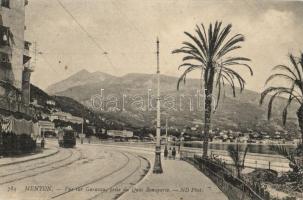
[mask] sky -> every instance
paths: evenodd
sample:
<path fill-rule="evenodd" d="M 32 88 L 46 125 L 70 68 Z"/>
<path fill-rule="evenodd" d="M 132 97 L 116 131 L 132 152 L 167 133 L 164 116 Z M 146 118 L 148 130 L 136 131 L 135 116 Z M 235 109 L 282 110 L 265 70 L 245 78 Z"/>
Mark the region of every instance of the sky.
<path fill-rule="evenodd" d="M 172 50 L 181 47 L 181 42 L 188 40 L 183 31 L 194 33 L 195 26 L 202 23 L 206 25 L 217 20 L 222 21 L 224 25 L 233 24 L 231 36 L 238 33 L 244 34 L 246 40 L 242 45 L 242 49 L 237 50 L 237 55 L 244 56 L 252 59 L 251 65 L 255 75 L 251 77 L 248 71 L 239 69 L 239 71 L 247 81 L 246 88 L 259 92 L 263 90 L 265 80 L 271 73 L 272 67 L 279 64 L 290 64 L 287 56 L 290 52 L 298 55 L 303 49 L 303 2 L 258 0 L 50 0 L 31 0 L 26 8 L 26 39 L 37 44 L 37 52 L 36 61 L 32 60 L 35 70 L 32 76 L 32 82 L 43 89 L 52 84 L 66 78 L 82 69 L 92 72 L 99 71 L 118 76 L 122 76 L 128 73 L 147 73 L 152 74 L 156 72 L 156 38 L 159 37 L 160 43 L 160 69 L 162 74 L 178 76 L 183 72 L 177 69 L 182 62 L 182 55 L 171 54 Z M 198 70 L 188 77 L 195 78 L 199 76 Z"/>

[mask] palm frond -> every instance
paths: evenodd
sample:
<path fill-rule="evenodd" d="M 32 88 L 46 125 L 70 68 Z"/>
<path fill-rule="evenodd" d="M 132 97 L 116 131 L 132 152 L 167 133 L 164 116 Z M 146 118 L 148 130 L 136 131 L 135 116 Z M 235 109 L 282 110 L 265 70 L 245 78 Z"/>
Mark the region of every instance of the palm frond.
<path fill-rule="evenodd" d="M 295 97 L 291 96 L 289 97 L 291 98 L 289 98 L 287 103 L 283 110 L 282 115 L 282 121 L 284 126 L 285 126 L 287 118 L 288 110 L 288 108 L 291 103 L 294 98 L 295 100 Z"/>
<path fill-rule="evenodd" d="M 280 70 L 288 72 L 292 75 L 294 79 L 299 79 L 299 78 L 288 66 L 284 65 L 278 65 L 274 67 L 273 70 Z"/>
<path fill-rule="evenodd" d="M 236 97 L 236 90 L 232 75 L 227 73 L 228 74 L 225 73 L 221 75 L 223 76 L 222 77 L 230 84 L 232 91 L 234 97 Z"/>
<path fill-rule="evenodd" d="M 293 154 L 287 150 L 285 146 L 279 145 L 270 145 L 270 150 L 271 150 L 286 158 L 290 161 L 291 164 L 298 166 L 298 164 Z"/>
<path fill-rule="evenodd" d="M 245 162 L 246 156 L 250 147 L 248 144 L 245 148 L 245 149 L 242 160 L 242 168 L 244 168 L 245 164 Z"/>
<path fill-rule="evenodd" d="M 206 62 L 205 59 L 206 55 L 205 57 L 205 50 L 203 49 L 198 48 L 194 45 L 188 42 L 183 42 L 182 44 L 186 46 L 184 47 L 189 47 L 187 48 L 193 51 L 200 56 L 203 61 L 204 59 L 204 62 Z"/>
<path fill-rule="evenodd" d="M 294 56 L 291 54 L 289 56 L 290 60 L 294 67 L 297 73 L 298 77 L 299 80 L 302 81 L 302 78 L 301 73 L 296 60 Z"/>
<path fill-rule="evenodd" d="M 190 38 L 191 38 L 194 42 L 199 48 L 203 53 L 204 55 L 206 53 L 206 50 L 200 41 L 194 36 L 187 32 L 183 32 Z M 203 56 L 207 57 L 206 56 L 206 55 Z"/>
<path fill-rule="evenodd" d="M 240 87 L 240 92 L 242 92 L 244 88 L 245 82 L 245 81 L 241 76 L 241 75 L 233 70 L 230 69 L 225 67 L 222 67 L 223 71 L 224 72 L 232 75 L 236 78 L 234 79 L 237 79 Z"/>
<path fill-rule="evenodd" d="M 232 25 L 230 24 L 228 24 L 221 32 L 219 36 L 218 37 L 217 42 L 216 40 L 216 45 L 214 49 L 214 54 L 216 54 L 216 53 L 220 47 L 227 36 L 230 33 Z"/>
<path fill-rule="evenodd" d="M 197 24 L 196 27 L 196 33 L 198 34 L 199 38 L 200 39 L 202 43 L 202 47 L 203 47 L 201 50 L 203 49 L 203 50 L 205 53 L 205 57 L 208 57 L 209 54 L 207 50 L 209 49 L 208 46 L 208 37 L 207 39 L 205 28 L 203 24 L 201 24 L 202 30 L 203 28 L 203 33 L 202 33 L 200 28 Z"/>
<path fill-rule="evenodd" d="M 217 103 L 215 109 L 216 110 L 221 97 L 221 93 L 224 89 L 226 84 L 229 84 L 232 89 L 233 96 L 236 96 L 235 80 L 239 83 L 240 91 L 242 91 L 246 82 L 241 75 L 230 67 L 237 65 L 248 68 L 252 76 L 253 74 L 252 68 L 244 62 L 252 61 L 250 59 L 239 56 L 224 58 L 223 56 L 233 50 L 240 48 L 239 43 L 244 41 L 244 36 L 241 34 L 237 34 L 227 39 L 228 36 L 231 31 L 232 25 L 230 24 L 223 27 L 221 22 L 216 21 L 214 24 L 210 24 L 207 28 L 202 24 L 200 26 L 196 25 L 195 34 L 192 34 L 188 32 L 183 32 L 189 40 L 182 42 L 182 47 L 171 52 L 184 54 L 183 60 L 183 64 L 179 65 L 178 69 L 185 67 L 185 70 L 178 80 L 177 89 L 179 89 L 181 81 L 185 83 L 186 75 L 196 69 L 201 69 L 201 81 L 207 90 L 208 91 L 213 91 L 214 83 L 217 88 Z M 222 65 L 223 68 L 221 69 L 216 65 Z"/>
<path fill-rule="evenodd" d="M 227 63 L 223 62 L 223 65 L 228 66 L 243 66 L 247 68 L 250 72 L 250 75 L 253 76 L 253 71 L 250 65 L 246 64 L 247 63 L 232 62 L 225 62 Z"/>
<path fill-rule="evenodd" d="M 276 97 L 281 93 L 279 92 L 278 92 L 273 95 L 271 97 L 268 104 L 268 113 L 267 115 L 268 121 L 271 117 L 272 109 L 273 100 L 274 101 Z"/>
<path fill-rule="evenodd" d="M 183 63 L 177 67 L 179 68 L 177 69 L 181 69 L 183 67 L 192 67 L 190 66 L 200 67 L 202 69 L 206 68 L 202 65 L 195 65 L 191 63 Z"/>
<path fill-rule="evenodd" d="M 275 78 L 283 78 L 292 82 L 293 82 L 297 81 L 292 77 L 286 74 L 278 73 L 274 74 L 273 74 L 269 76 L 265 82 L 265 84 L 267 84 Z"/>
<path fill-rule="evenodd" d="M 178 80 L 177 85 L 177 90 L 179 90 L 180 84 L 183 80 L 184 84 L 186 83 L 186 77 L 188 73 L 200 67 L 196 66 L 190 66 L 192 67 L 188 67 L 183 73 Z"/>
<path fill-rule="evenodd" d="M 269 87 L 266 89 L 261 93 L 260 104 L 263 104 L 265 97 L 269 94 L 273 92 L 277 92 L 284 93 L 290 95 L 290 94 L 295 97 L 298 101 L 299 102 L 301 102 L 300 98 L 302 97 L 297 95 L 290 89 L 292 88 L 282 87 Z"/>
<path fill-rule="evenodd" d="M 226 53 L 230 51 L 229 49 L 233 48 L 234 45 L 240 42 L 243 42 L 244 40 L 244 36 L 241 34 L 236 34 L 236 35 L 229 39 L 218 52 L 217 54 L 217 58 L 224 56 Z"/>

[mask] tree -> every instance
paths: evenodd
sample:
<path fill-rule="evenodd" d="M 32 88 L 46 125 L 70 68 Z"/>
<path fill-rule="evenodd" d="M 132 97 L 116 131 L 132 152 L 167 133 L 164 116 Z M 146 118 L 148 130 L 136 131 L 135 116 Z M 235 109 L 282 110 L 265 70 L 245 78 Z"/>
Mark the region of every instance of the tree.
<path fill-rule="evenodd" d="M 218 89 L 216 90 L 217 98 L 217 103 L 215 106 L 216 109 L 221 96 L 221 92 L 228 83 L 231 87 L 234 98 L 236 95 L 235 81 L 237 81 L 240 87 L 240 93 L 244 89 L 245 81 L 242 77 L 233 67 L 238 66 L 242 66 L 248 69 L 253 76 L 253 72 L 251 68 L 247 63 L 250 59 L 243 57 L 231 56 L 233 57 L 227 57 L 227 55 L 242 47 L 238 44 L 244 41 L 244 36 L 241 34 L 237 34 L 231 37 L 227 41 L 227 38 L 233 25 L 229 24 L 222 29 L 222 22 L 216 22 L 214 26 L 210 23 L 207 34 L 203 24 L 200 26 L 197 25 L 195 31 L 197 35 L 193 35 L 187 32 L 183 32 L 189 37 L 190 42 L 184 41 L 182 47 L 173 51 L 172 53 L 181 53 L 186 55 L 183 58 L 183 62 L 178 68 L 186 68 L 180 77 L 177 84 L 177 90 L 183 80 L 184 84 L 185 84 L 187 74 L 195 70 L 201 70 L 201 91 L 204 86 L 205 96 L 204 103 L 205 107 L 204 118 L 205 126 L 204 124 L 203 155 L 206 158 L 208 147 L 209 133 L 211 122 L 212 105 L 213 101 L 214 86 Z"/>
<path fill-rule="evenodd" d="M 236 146 L 232 145 L 229 145 L 227 150 L 234 163 L 234 165 L 237 171 L 237 177 L 240 178 L 241 176 L 241 172 L 244 168 L 245 160 L 249 147 L 250 146 L 246 146 L 242 157 L 241 156 L 241 149 L 239 144 L 236 144 Z"/>
<path fill-rule="evenodd" d="M 282 117 L 283 125 L 286 124 L 288 109 L 290 105 L 295 101 L 299 107 L 296 114 L 297 114 L 298 121 L 301 133 L 301 137 L 303 140 L 303 78 L 302 80 L 303 74 L 303 53 L 301 53 L 300 57 L 296 57 L 291 54 L 288 56 L 290 60 L 291 66 L 283 65 L 278 65 L 273 68 L 273 71 L 278 71 L 269 76 L 265 83 L 267 84 L 273 80 L 276 79 L 288 82 L 288 86 L 271 86 L 264 90 L 261 94 L 260 104 L 264 104 L 264 100 L 267 95 L 271 95 L 268 104 L 268 119 L 272 118 L 271 117 L 273 103 L 276 98 L 280 96 L 284 97 L 287 96 L 287 101 L 282 113 Z"/>

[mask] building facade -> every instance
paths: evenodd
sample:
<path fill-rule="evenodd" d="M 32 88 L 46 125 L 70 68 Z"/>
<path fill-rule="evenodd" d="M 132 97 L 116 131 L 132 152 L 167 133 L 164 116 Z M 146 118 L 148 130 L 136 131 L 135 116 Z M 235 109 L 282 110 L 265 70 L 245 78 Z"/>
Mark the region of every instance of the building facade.
<path fill-rule="evenodd" d="M 64 121 L 66 122 L 70 122 L 76 124 L 82 124 L 83 122 L 83 118 L 74 116 L 69 113 L 63 112 L 55 112 L 50 115 L 50 120 L 52 121 L 57 119 L 58 120 Z"/>
<path fill-rule="evenodd" d="M 27 107 L 30 101 L 30 77 L 32 70 L 30 63 L 31 56 L 30 55 L 30 49 L 31 43 L 24 40 L 24 33 L 26 28 L 25 23 L 25 7 L 28 3 L 27 0 L 0 0 L 1 4 L 0 9 L 0 87 L 1 109 L 6 109 L 15 112 L 19 112 L 29 114 Z"/>

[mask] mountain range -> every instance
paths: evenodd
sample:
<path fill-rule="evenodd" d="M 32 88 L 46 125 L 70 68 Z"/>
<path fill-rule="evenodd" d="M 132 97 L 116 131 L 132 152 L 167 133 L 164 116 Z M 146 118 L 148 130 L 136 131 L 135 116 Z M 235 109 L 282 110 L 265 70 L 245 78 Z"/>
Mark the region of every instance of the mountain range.
<path fill-rule="evenodd" d="M 123 123 L 130 124 L 134 127 L 154 127 L 156 114 L 155 108 L 156 104 L 157 79 L 155 74 L 142 74 L 132 73 L 119 77 L 101 72 L 89 72 L 86 70 L 82 70 L 66 79 L 51 85 L 45 90 L 52 95 L 69 97 L 83 104 L 100 113 L 106 117 Z M 267 121 L 267 100 L 264 105 L 259 105 L 260 93 L 245 89 L 242 93 L 238 92 L 236 98 L 233 97 L 230 88 L 226 85 L 225 94 L 221 99 L 219 106 L 213 114 L 212 127 L 217 128 L 239 130 L 243 131 L 248 129 L 271 132 L 288 130 L 294 133 L 297 131 L 296 106 L 290 107 L 287 127 L 283 127 L 281 120 L 282 113 L 281 109 L 286 100 L 284 98 L 280 98 L 275 101 L 273 109 L 273 118 Z M 200 86 L 200 81 L 197 79 L 188 79 L 185 85 L 181 84 L 181 90 L 176 89 L 178 77 L 161 75 L 161 91 L 162 125 L 168 119 L 169 128 L 181 128 L 187 126 L 191 127 L 197 125 L 203 126 L 203 93 L 198 93 Z M 213 100 L 216 101 L 216 96 Z"/>

